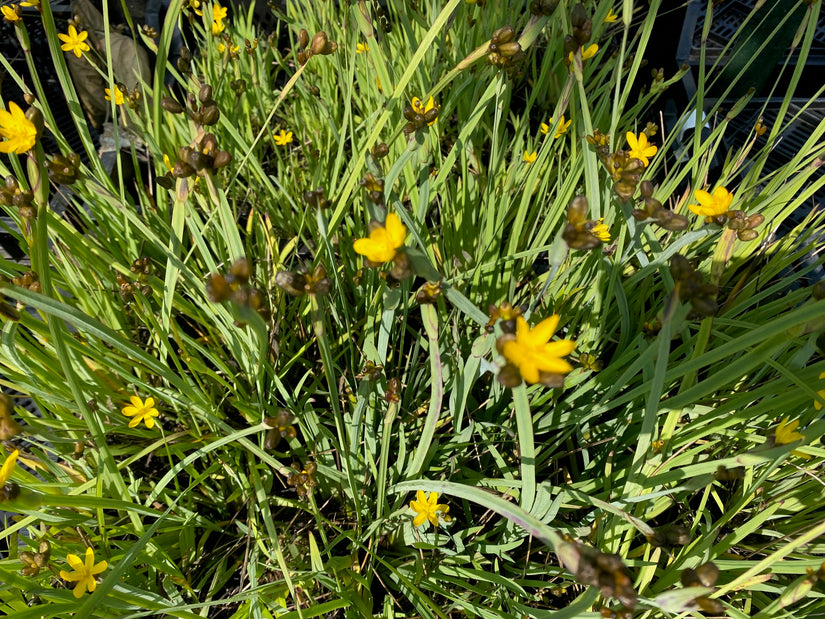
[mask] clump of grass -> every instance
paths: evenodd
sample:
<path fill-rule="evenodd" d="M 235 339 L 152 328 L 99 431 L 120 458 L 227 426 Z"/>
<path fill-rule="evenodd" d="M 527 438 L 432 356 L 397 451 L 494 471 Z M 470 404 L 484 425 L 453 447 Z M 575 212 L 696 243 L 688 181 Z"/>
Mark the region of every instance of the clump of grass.
<path fill-rule="evenodd" d="M 823 120 L 792 161 L 767 173 L 766 157 L 793 120 L 787 112 L 822 6 L 811 2 L 799 26 L 800 59 L 776 123 L 709 175 L 730 121 L 747 100 L 722 110 L 707 139 L 695 128 L 689 158 L 674 155 L 676 128 L 654 128 L 659 96 L 681 74 L 645 76 L 641 68 L 662 4 L 513 2 L 505 16 L 490 3 L 421 0 L 382 8 L 375 2 L 288 4 L 274 33 L 257 32 L 250 13 L 210 4 L 172 2 L 162 32 L 139 35 L 155 59 L 152 75 L 118 74 L 115 55 L 80 47 L 81 22 L 67 43 L 46 2 L 20 20 L 4 11 L 24 50 L 33 21 L 42 20 L 54 66 L 85 152 L 70 153 L 35 65 L 20 73 L 2 57 L 3 67 L 27 95 L 26 103 L 3 102 L 0 201 L 30 266 L 1 260 L 2 385 L 35 401 L 40 415 L 0 399 L 2 508 L 20 515 L 5 526 L 0 608 L 17 617 L 497 616 L 666 616 L 699 611 L 736 617 L 812 616 L 822 611 L 823 459 L 823 294 L 800 282 L 821 260 L 802 262 L 824 233 L 819 210 L 780 239 L 771 234 L 822 187 Z M 67 61 L 76 51 L 105 82 L 116 144 L 114 174 L 105 171 L 88 130 Z M 190 25 L 199 47 L 169 61 L 174 27 Z M 689 111 L 701 109 L 716 68 L 703 73 Z M 73 222 L 48 207 L 57 197 L 72 205 Z M 43 136 L 52 135 L 60 152 L 45 153 Z"/>

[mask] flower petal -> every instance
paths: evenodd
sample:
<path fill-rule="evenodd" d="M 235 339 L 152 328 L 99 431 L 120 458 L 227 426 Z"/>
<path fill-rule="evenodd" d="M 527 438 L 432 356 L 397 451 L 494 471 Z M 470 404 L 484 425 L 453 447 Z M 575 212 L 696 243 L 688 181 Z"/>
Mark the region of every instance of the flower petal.
<path fill-rule="evenodd" d="M 398 216 L 394 213 L 389 213 L 386 218 L 385 227 L 391 241 L 395 248 L 401 247 L 403 245 L 406 238 L 407 229 L 403 224 Z"/>
<path fill-rule="evenodd" d="M 533 345 L 540 345 L 548 342 L 555 332 L 560 319 L 559 315 L 554 314 L 543 320 L 533 328 L 530 335 Z"/>
<path fill-rule="evenodd" d="M 85 566 L 83 561 L 80 558 L 80 557 L 74 554 L 67 554 L 67 562 L 73 570 L 78 571 L 82 571 Z"/>

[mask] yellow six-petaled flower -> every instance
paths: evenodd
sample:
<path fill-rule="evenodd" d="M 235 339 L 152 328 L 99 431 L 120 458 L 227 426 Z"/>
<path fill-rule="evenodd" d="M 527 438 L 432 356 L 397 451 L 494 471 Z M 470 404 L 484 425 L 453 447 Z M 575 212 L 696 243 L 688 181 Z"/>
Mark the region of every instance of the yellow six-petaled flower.
<path fill-rule="evenodd" d="M 290 131 L 286 131 L 281 129 L 279 133 L 273 134 L 274 143 L 278 146 L 285 146 L 293 142 L 293 133 Z"/>
<path fill-rule="evenodd" d="M 522 158 L 523 162 L 528 163 L 533 163 L 537 158 L 537 151 L 533 151 L 532 153 L 527 151 L 525 151 Z"/>
<path fill-rule="evenodd" d="M 5 5 L 0 7 L 0 11 L 2 11 L 3 18 L 10 23 L 15 23 L 21 21 L 19 5 Z"/>
<path fill-rule="evenodd" d="M 407 229 L 396 214 L 389 212 L 383 226 L 377 226 L 372 229 L 368 238 L 357 239 L 353 245 L 355 252 L 366 257 L 370 262 L 378 264 L 392 261 L 395 257 L 399 248 L 403 246 L 406 236 Z"/>
<path fill-rule="evenodd" d="M 81 598 L 86 591 L 93 592 L 97 584 L 95 576 L 107 569 L 107 563 L 105 560 L 95 564 L 94 561 L 94 551 L 91 547 L 87 547 L 85 557 L 85 561 L 81 560 L 79 556 L 73 554 L 69 554 L 66 559 L 73 572 L 68 572 L 64 570 L 60 570 L 60 577 L 65 580 L 76 583 L 72 594 L 77 598 Z"/>
<path fill-rule="evenodd" d="M 608 15 L 604 18 L 604 23 L 613 23 L 617 21 L 618 19 L 618 15 L 614 12 L 612 8 L 609 11 Z"/>
<path fill-rule="evenodd" d="M 631 158 L 640 159 L 646 168 L 649 164 L 649 158 L 655 155 L 658 150 L 656 146 L 649 144 L 647 136 L 644 132 L 640 133 L 637 137 L 633 132 L 627 132 L 626 137 L 630 150 L 629 154 Z"/>
<path fill-rule="evenodd" d="M 596 237 L 604 243 L 610 242 L 611 239 L 609 231 L 609 227 L 603 223 L 603 219 L 601 217 L 590 231 L 592 235 Z"/>
<path fill-rule="evenodd" d="M 576 342 L 569 340 L 550 341 L 559 322 L 559 315 L 554 315 L 545 319 L 531 329 L 522 316 L 516 318 L 516 335 L 504 341 L 500 348 L 500 352 L 508 362 L 516 366 L 523 380 L 530 384 L 542 382 L 542 373 L 562 375 L 572 372 L 573 366 L 562 358 L 575 350 Z"/>
<path fill-rule="evenodd" d="M 439 527 L 439 515 L 442 514 L 446 515 L 449 511 L 449 506 L 445 504 L 438 504 L 438 492 L 433 492 L 428 494 L 420 490 L 416 494 L 416 499 L 410 502 L 410 507 L 416 514 L 412 524 L 416 527 L 421 525 L 428 520 L 435 527 Z"/>
<path fill-rule="evenodd" d="M 555 135 L 556 139 L 560 137 L 565 133 L 566 133 L 572 122 L 572 119 L 565 121 L 565 117 L 563 114 L 560 118 L 560 122 L 556 128 Z M 549 131 L 550 127 L 554 122 L 552 116 L 548 121 L 548 123 L 541 123 L 540 128 L 541 133 L 546 135 Z"/>
<path fill-rule="evenodd" d="M 600 47 L 596 44 L 591 44 L 590 46 L 584 49 L 581 49 L 581 56 L 582 62 L 594 56 L 598 51 Z M 569 62 L 573 63 L 574 52 L 570 51 L 568 56 Z"/>
<path fill-rule="evenodd" d="M 227 15 L 227 8 L 221 6 L 219 2 L 215 2 L 212 7 L 212 15 L 213 19 L 212 26 L 212 34 L 216 36 L 222 33 L 225 29 L 225 24 L 223 24 L 223 19 L 225 19 Z"/>
<path fill-rule="evenodd" d="M 712 194 L 702 190 L 696 190 L 694 194 L 700 205 L 690 204 L 688 207 L 690 211 L 700 216 L 713 217 L 727 213 L 733 201 L 733 194 L 729 192 L 726 188 L 720 186 L 715 189 Z"/>
<path fill-rule="evenodd" d="M 80 58 L 82 53 L 90 50 L 89 45 L 85 42 L 88 37 L 88 32 L 84 30 L 78 33 L 74 25 L 69 25 L 67 34 L 57 33 L 60 40 L 64 42 L 61 46 L 62 51 L 67 52 L 73 52 L 76 57 Z"/>
<path fill-rule="evenodd" d="M 144 401 L 135 395 L 130 398 L 131 405 L 123 407 L 122 412 L 125 416 L 132 417 L 128 425 L 131 429 L 136 426 L 142 421 L 145 422 L 146 426 L 151 429 L 155 424 L 155 417 L 159 417 L 159 413 L 155 406 L 155 402 L 153 398 L 149 397 Z"/>
<path fill-rule="evenodd" d="M 124 94 L 116 84 L 114 90 L 114 101 L 115 105 L 121 105 L 125 102 Z M 112 101 L 111 95 L 111 91 L 109 88 L 105 88 L 105 101 Z"/>
<path fill-rule="evenodd" d="M 0 152 L 22 154 L 34 147 L 37 136 L 37 130 L 35 126 L 16 103 L 9 101 L 9 111 L 0 110 L 0 135 L 7 140 L 0 143 Z"/>
<path fill-rule="evenodd" d="M 20 451 L 15 449 L 6 459 L 0 469 L 0 488 L 2 488 L 10 478 Z"/>

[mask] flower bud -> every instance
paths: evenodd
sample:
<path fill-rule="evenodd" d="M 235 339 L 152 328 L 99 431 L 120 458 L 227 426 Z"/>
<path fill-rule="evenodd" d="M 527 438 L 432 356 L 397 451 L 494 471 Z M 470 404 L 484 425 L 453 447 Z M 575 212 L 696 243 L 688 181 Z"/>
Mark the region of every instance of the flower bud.
<path fill-rule="evenodd" d="M 645 180 L 640 183 L 639 188 L 642 197 L 647 198 L 652 198 L 654 191 L 654 186 L 649 180 Z"/>
<path fill-rule="evenodd" d="M 374 146 L 371 152 L 373 159 L 381 159 L 386 156 L 389 152 L 389 148 L 386 143 L 382 142 Z"/>

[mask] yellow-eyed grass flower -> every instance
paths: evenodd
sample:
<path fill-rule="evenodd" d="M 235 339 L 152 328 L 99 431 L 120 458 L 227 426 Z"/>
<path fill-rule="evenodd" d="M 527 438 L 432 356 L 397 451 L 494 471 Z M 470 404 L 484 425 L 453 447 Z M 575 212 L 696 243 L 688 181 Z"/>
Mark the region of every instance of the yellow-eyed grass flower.
<path fill-rule="evenodd" d="M 279 133 L 273 134 L 274 143 L 278 146 L 286 146 L 293 142 L 293 133 L 290 131 L 284 131 L 282 128 Z"/>
<path fill-rule="evenodd" d="M 361 54 L 367 52 L 369 52 L 369 47 L 368 43 L 357 43 L 356 46 L 356 53 Z"/>
<path fill-rule="evenodd" d="M 522 159 L 523 162 L 530 164 L 536 161 L 538 155 L 536 150 L 531 153 L 525 150 Z"/>
<path fill-rule="evenodd" d="M 85 560 L 81 560 L 77 555 L 69 554 L 66 560 L 74 572 L 68 572 L 64 570 L 60 570 L 60 577 L 67 581 L 76 583 L 73 590 L 74 597 L 81 598 L 86 591 L 94 592 L 97 582 L 95 576 L 106 570 L 108 565 L 105 560 L 95 564 L 94 561 L 94 551 L 91 547 L 87 547 L 85 555 Z"/>
<path fill-rule="evenodd" d="M 600 47 L 596 44 L 592 44 L 586 48 L 582 49 L 582 61 L 586 60 L 593 57 L 598 51 Z M 574 52 L 570 51 L 568 57 L 569 63 L 573 63 Z"/>
<path fill-rule="evenodd" d="M 6 140 L 0 143 L 0 152 L 22 154 L 34 147 L 37 136 L 37 128 L 16 103 L 9 101 L 9 111 L 0 110 L 0 135 Z"/>
<path fill-rule="evenodd" d="M 768 441 L 775 446 L 787 445 L 799 441 L 804 440 L 804 435 L 796 430 L 799 425 L 799 420 L 789 421 L 788 417 L 784 417 L 769 437 Z M 792 450 L 790 454 L 805 459 L 812 457 L 798 450 Z"/>
<path fill-rule="evenodd" d="M 410 502 L 410 507 L 416 514 L 413 523 L 414 527 L 419 527 L 427 520 L 435 527 L 439 527 L 439 517 L 442 516 L 447 521 L 446 515 L 449 511 L 449 506 L 445 504 L 438 504 L 438 492 L 433 492 L 428 494 L 422 490 L 416 491 L 416 499 Z"/>
<path fill-rule="evenodd" d="M 644 132 L 640 133 L 638 137 L 632 132 L 626 132 L 626 139 L 630 148 L 629 155 L 631 158 L 640 159 L 646 168 L 649 164 L 649 158 L 655 155 L 658 150 L 656 146 L 649 144 L 647 136 Z"/>
<path fill-rule="evenodd" d="M 608 243 L 611 239 L 609 231 L 609 227 L 603 223 L 603 219 L 601 217 L 594 226 L 590 229 L 590 233 L 604 243 Z"/>
<path fill-rule="evenodd" d="M 609 11 L 608 15 L 604 18 L 604 23 L 615 23 L 618 19 L 618 15 L 614 13 L 612 7 Z"/>
<path fill-rule="evenodd" d="M 114 91 L 114 103 L 118 106 L 123 104 L 125 100 L 124 94 L 119 87 L 115 84 Z M 112 94 L 110 88 L 105 88 L 105 97 L 104 97 L 106 101 L 112 101 Z"/>
<path fill-rule="evenodd" d="M 74 25 L 69 25 L 67 34 L 58 33 L 58 37 L 62 41 L 61 50 L 65 52 L 70 52 L 74 53 L 76 57 L 80 58 L 82 53 L 90 50 L 89 45 L 85 42 L 88 37 L 88 32 L 84 30 L 78 33 Z"/>
<path fill-rule="evenodd" d="M 560 116 L 560 121 L 556 129 L 554 138 L 559 138 L 565 133 L 566 133 L 572 122 L 572 119 L 566 121 L 564 115 Z M 549 133 L 550 127 L 554 122 L 552 116 L 548 121 L 548 123 L 541 123 L 540 128 L 540 132 L 545 135 Z"/>
<path fill-rule="evenodd" d="M 532 329 L 521 315 L 516 318 L 516 334 L 505 334 L 497 340 L 497 348 L 508 364 L 515 367 L 523 380 L 529 384 L 540 383 L 553 386 L 559 385 L 565 375 L 573 370 L 572 364 L 562 358 L 575 350 L 576 342 L 569 340 L 550 341 L 558 325 L 559 315 L 554 315 L 546 318 Z"/>
<path fill-rule="evenodd" d="M 155 406 L 154 398 L 149 397 L 144 401 L 136 395 L 130 398 L 131 405 L 126 406 L 122 409 L 122 413 L 128 417 L 132 417 L 128 425 L 131 429 L 135 427 L 142 421 L 145 422 L 147 428 L 152 429 L 155 424 L 155 417 L 159 417 L 159 413 Z"/>
<path fill-rule="evenodd" d="M 221 6 L 219 2 L 215 2 L 212 7 L 212 16 L 213 20 L 212 25 L 212 32 L 213 36 L 219 36 L 225 29 L 225 24 L 223 24 L 223 19 L 225 19 L 227 14 L 227 8 Z"/>
<path fill-rule="evenodd" d="M 376 223 L 372 223 L 369 237 L 356 240 L 353 245 L 355 252 L 366 257 L 370 265 L 377 265 L 392 261 L 404 243 L 407 231 L 400 219 L 395 213 L 389 213 L 383 226 Z"/>
<path fill-rule="evenodd" d="M 21 20 L 20 11 L 20 5 L 5 5 L 0 7 L 4 20 L 10 23 L 16 23 Z"/>
<path fill-rule="evenodd" d="M 733 200 L 733 194 L 728 191 L 725 187 L 720 186 L 715 189 L 712 194 L 702 190 L 697 190 L 693 193 L 700 204 L 690 204 L 688 207 L 690 211 L 698 215 L 708 217 L 716 217 L 727 213 Z"/>

